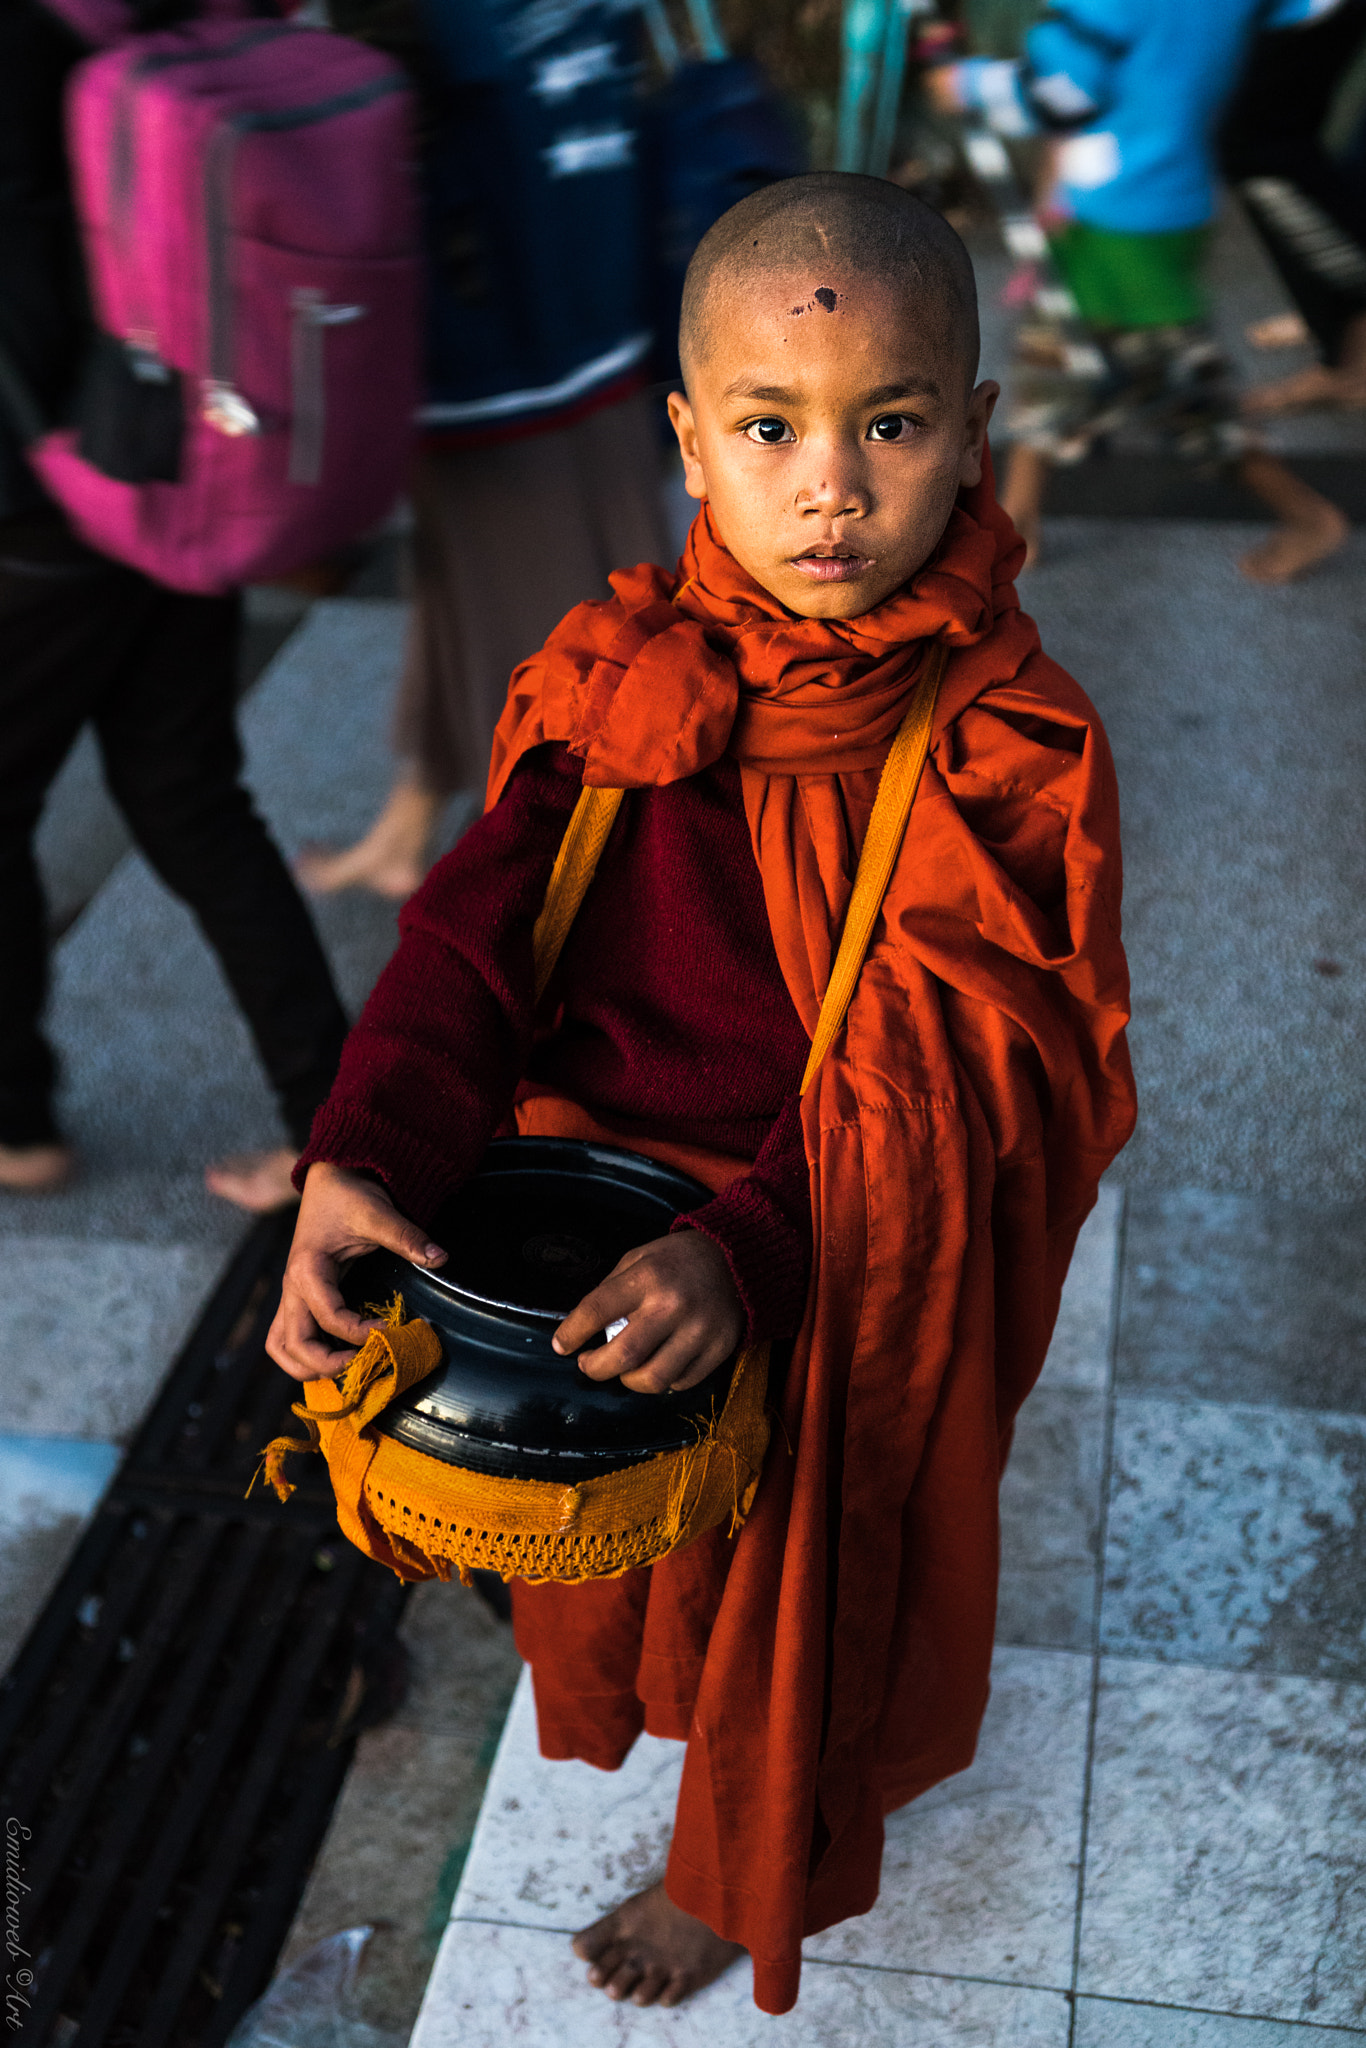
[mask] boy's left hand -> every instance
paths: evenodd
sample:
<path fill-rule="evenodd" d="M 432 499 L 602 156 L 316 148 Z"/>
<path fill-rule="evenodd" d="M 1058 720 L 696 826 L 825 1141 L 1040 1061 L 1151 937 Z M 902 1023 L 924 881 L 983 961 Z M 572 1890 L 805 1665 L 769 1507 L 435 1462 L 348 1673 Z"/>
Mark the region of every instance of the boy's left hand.
<path fill-rule="evenodd" d="M 734 1353 L 743 1335 L 746 1317 L 725 1257 L 716 1244 L 696 1230 L 686 1229 L 632 1250 L 559 1326 L 552 1341 L 555 1350 L 566 1356 L 625 1317 L 627 1327 L 609 1342 L 580 1353 L 579 1368 L 596 1381 L 619 1377 L 633 1391 L 661 1394 L 694 1386 Z"/>

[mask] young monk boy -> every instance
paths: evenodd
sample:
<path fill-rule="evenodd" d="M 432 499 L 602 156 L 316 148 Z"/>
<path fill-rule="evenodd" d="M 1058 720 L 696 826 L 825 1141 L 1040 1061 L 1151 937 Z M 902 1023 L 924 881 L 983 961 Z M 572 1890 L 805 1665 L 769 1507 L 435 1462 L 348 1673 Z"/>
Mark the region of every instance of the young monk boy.
<path fill-rule="evenodd" d="M 654 1393 L 695 1384 L 745 1340 L 791 1339 L 768 1457 L 749 1519 L 612 1581 L 512 1586 L 517 1644 L 532 1668 L 543 1753 L 617 1768 L 642 1728 L 688 1744 L 667 1877 L 575 1939 L 592 1981 L 614 1998 L 674 2005 L 750 1950 L 758 2005 L 779 2014 L 796 2001 L 801 1938 L 874 1904 L 885 1814 L 970 1762 L 987 1695 L 997 1570 L 997 1488 L 1015 1413 L 1042 1365 L 1075 1234 L 1132 1123 L 1115 779 L 1098 718 L 1080 689 L 1044 655 L 1011 585 L 1022 551 L 992 492 L 985 436 L 997 386 L 976 383 L 977 311 L 967 252 L 939 216 L 887 183 L 833 173 L 779 183 L 733 208 L 702 242 L 689 273 L 681 338 L 686 387 L 669 402 L 698 516 L 677 574 L 647 563 L 616 576 L 612 600 L 580 605 L 514 679 L 494 756 L 487 811 L 406 908 L 401 945 L 354 1032 L 305 1156 L 302 1207 L 271 1352 L 298 1379 L 332 1373 L 370 1326 L 341 1305 L 338 1264 L 379 1244 L 432 1267 L 446 1256 L 422 1226 L 502 1127 L 621 1143 L 691 1171 L 715 1192 L 666 1237 L 633 1252 L 560 1326 L 556 1344 L 588 1374 Z M 800 1087 L 885 759 L 943 661 L 928 762 L 843 1026 L 803 1094 Z M 533 1002 L 532 931 L 574 803 L 592 785 L 628 792 L 541 1005 Z"/>

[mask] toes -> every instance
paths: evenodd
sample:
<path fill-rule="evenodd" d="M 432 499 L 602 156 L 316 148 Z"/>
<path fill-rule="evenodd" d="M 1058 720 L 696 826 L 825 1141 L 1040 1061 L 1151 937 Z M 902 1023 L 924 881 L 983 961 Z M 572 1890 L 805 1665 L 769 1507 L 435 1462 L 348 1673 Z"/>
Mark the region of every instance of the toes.
<path fill-rule="evenodd" d="M 647 1967 L 632 1994 L 632 2002 L 639 2006 L 645 2006 L 658 2002 L 670 2002 L 663 1996 L 671 1980 L 668 1971 L 657 1965 Z"/>
<path fill-rule="evenodd" d="M 609 1998 L 618 2001 L 625 2001 L 641 1982 L 643 1973 L 640 1964 L 628 1957 L 602 1986 Z M 598 1973 L 590 1971 L 590 1978 Z"/>
<path fill-rule="evenodd" d="M 625 1950 L 621 1937 L 617 1913 L 613 1912 L 575 1934 L 572 1938 L 572 1950 L 580 1960 L 599 1967 L 606 1966 L 608 1975 L 624 1958 Z"/>
<path fill-rule="evenodd" d="M 591 1954 L 581 1954 L 583 1959 L 589 1963 L 589 1981 L 599 1987 L 604 1987 L 626 1959 L 625 1954 L 619 1943 L 612 1941 L 602 1941 Z"/>

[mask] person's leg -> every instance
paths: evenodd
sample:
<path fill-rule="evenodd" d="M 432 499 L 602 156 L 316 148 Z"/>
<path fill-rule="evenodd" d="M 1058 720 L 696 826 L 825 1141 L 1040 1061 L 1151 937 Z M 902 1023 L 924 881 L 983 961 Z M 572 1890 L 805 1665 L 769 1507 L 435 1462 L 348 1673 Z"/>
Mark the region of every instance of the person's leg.
<path fill-rule="evenodd" d="M 539 649 L 570 608 L 586 598 L 606 597 L 610 570 L 645 559 L 667 559 L 669 548 L 662 508 L 659 451 L 645 399 L 633 396 L 571 426 L 487 447 L 423 452 L 414 469 L 414 608 L 396 706 L 395 741 L 401 767 L 383 809 L 362 839 L 348 849 L 309 848 L 295 865 L 299 879 L 315 893 L 360 885 L 398 899 L 412 892 L 427 872 L 432 832 L 448 797 L 485 779 L 492 737 L 515 666 Z"/>
<path fill-rule="evenodd" d="M 649 1568 L 579 1585 L 511 1583 L 516 1648 L 531 1668 L 541 1751 L 548 1758 L 580 1758 L 608 1771 L 619 1767 L 641 1729 L 686 1741 L 707 1645 L 734 1552 L 729 1538 L 716 1529 Z M 589 1981 L 615 2001 L 674 2006 L 716 1978 L 744 1952 L 670 1899 L 662 1881 L 631 1897 L 573 1938 L 574 1951 L 588 1966 Z"/>
<path fill-rule="evenodd" d="M 1243 411 L 1266 415 L 1309 405 L 1361 406 L 1366 396 L 1366 188 L 1323 142 L 1324 128 L 1342 83 L 1366 44 L 1366 4 L 1353 0 L 1310 26 L 1266 33 L 1255 41 L 1240 85 L 1224 116 L 1219 139 L 1221 164 L 1321 354 L 1320 365 L 1246 394 Z"/>
<path fill-rule="evenodd" d="M 144 632 L 95 714 L 110 789 L 143 852 L 167 886 L 192 909 L 247 1021 L 279 1105 L 291 1143 L 214 1170 L 212 1190 L 255 1210 L 292 1198 L 288 1171 L 332 1082 L 347 1026 L 317 934 L 287 868 L 240 779 L 241 753 L 235 718 L 235 669 L 240 606 L 236 598 L 200 598 L 159 591 Z"/>
<path fill-rule="evenodd" d="M 1246 577 L 1259 583 L 1278 584 L 1289 582 L 1337 550 L 1347 540 L 1351 526 L 1342 511 L 1298 477 L 1281 461 L 1263 450 L 1251 450 L 1242 457 L 1237 468 L 1240 478 L 1273 512 L 1278 523 L 1270 536 L 1242 557 L 1238 566 Z"/>
<path fill-rule="evenodd" d="M 55 1189 L 69 1177 L 73 1160 L 54 1117 L 56 1060 L 40 1028 L 47 987 L 46 909 L 32 842 L 48 789 L 138 621 L 137 592 L 132 581 L 79 546 L 55 516 L 0 524 L 0 950 L 5 960 L 5 1000 L 0 1006 L 0 1188 L 31 1194 Z"/>
<path fill-rule="evenodd" d="M 395 749 L 400 763 L 384 805 L 361 839 L 346 847 L 308 845 L 297 855 L 293 872 L 309 893 L 326 894 L 353 887 L 367 888 L 392 901 L 405 900 L 422 882 L 429 866 L 432 837 L 445 802 L 461 784 L 462 761 L 453 757 L 444 705 L 462 692 L 458 642 L 446 580 L 443 536 L 446 493 L 443 457 L 424 451 L 413 462 L 412 604 L 395 707 Z M 454 663 L 455 681 L 443 680 Z"/>
<path fill-rule="evenodd" d="M 300 885 L 312 894 L 330 894 L 351 887 L 364 887 L 394 902 L 403 902 L 420 886 L 430 866 L 432 837 L 449 793 L 431 785 L 416 761 L 402 762 L 383 806 L 361 839 L 347 848 L 308 845 L 297 855 L 293 868 Z"/>
<path fill-rule="evenodd" d="M 1021 441 L 1011 444 L 1000 494 L 1000 502 L 1027 545 L 1025 568 L 1034 566 L 1039 556 L 1042 511 L 1051 464 L 1048 456 L 1039 449 Z"/>
<path fill-rule="evenodd" d="M 1262 417 L 1314 407 L 1354 410 L 1366 408 L 1366 314 L 1356 314 L 1343 327 L 1335 361 L 1319 363 L 1280 379 L 1251 388 L 1242 399 L 1242 410 L 1249 416 Z"/>

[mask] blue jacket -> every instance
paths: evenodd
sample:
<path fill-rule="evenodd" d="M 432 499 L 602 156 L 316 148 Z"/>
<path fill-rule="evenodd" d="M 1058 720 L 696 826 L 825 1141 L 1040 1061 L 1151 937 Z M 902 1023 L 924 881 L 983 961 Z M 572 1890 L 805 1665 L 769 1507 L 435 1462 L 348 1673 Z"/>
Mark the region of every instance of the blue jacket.
<path fill-rule="evenodd" d="M 1063 196 L 1077 220 L 1116 232 L 1159 233 L 1205 225 L 1216 211 L 1213 133 L 1223 107 L 1237 85 L 1250 41 L 1263 29 L 1294 27 L 1335 10 L 1339 0 L 1059 0 L 1029 32 L 1022 61 L 970 60 L 954 67 L 960 102 L 983 112 L 996 131 L 1008 137 L 1048 130 L 1064 138 L 1060 167 Z"/>

